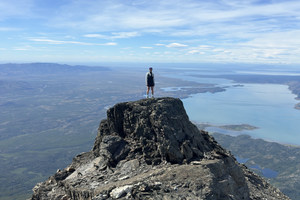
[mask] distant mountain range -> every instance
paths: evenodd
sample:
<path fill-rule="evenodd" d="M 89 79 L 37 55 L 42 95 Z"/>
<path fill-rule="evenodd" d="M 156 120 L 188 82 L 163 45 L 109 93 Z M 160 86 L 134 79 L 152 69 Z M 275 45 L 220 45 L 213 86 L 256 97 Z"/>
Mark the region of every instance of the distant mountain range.
<path fill-rule="evenodd" d="M 0 76 L 8 76 L 29 75 L 41 75 L 62 74 L 74 74 L 90 72 L 108 71 L 112 70 L 106 67 L 95 66 L 95 67 L 81 65 L 69 66 L 71 65 L 52 63 L 31 63 L 19 64 L 9 63 L 7 64 L 0 64 Z"/>

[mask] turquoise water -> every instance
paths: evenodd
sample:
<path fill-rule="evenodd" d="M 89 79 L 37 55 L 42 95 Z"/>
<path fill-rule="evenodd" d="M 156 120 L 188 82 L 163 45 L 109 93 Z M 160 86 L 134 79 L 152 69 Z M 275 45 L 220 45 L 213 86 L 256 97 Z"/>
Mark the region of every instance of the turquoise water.
<path fill-rule="evenodd" d="M 300 111 L 293 108 L 293 106 L 299 102 L 293 98 L 297 97 L 289 91 L 287 85 L 269 84 L 243 84 L 245 87 L 232 87 L 226 88 L 227 91 L 213 94 L 209 93 L 201 93 L 192 95 L 191 97 L 183 100 L 184 106 L 191 121 L 194 121 L 199 123 L 208 122 L 213 125 L 249 124 L 260 128 L 259 129 L 248 131 L 239 132 L 233 131 L 231 133 L 236 134 L 244 133 L 250 135 L 254 138 L 261 138 L 266 140 L 275 141 L 282 143 L 286 143 L 300 145 Z M 184 75 L 172 74 L 174 75 L 168 75 L 168 77 L 180 78 L 184 80 L 195 81 L 201 83 L 214 83 L 218 86 L 231 86 L 236 84 L 230 80 L 209 78 L 207 79 L 191 77 Z M 212 131 L 208 127 L 207 131 Z M 229 131 L 225 132 L 230 133 Z"/>

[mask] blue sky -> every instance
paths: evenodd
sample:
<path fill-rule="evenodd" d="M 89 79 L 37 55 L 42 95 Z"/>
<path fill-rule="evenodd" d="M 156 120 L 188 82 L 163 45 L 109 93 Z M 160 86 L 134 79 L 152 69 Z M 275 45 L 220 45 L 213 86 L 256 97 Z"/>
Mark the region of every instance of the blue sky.
<path fill-rule="evenodd" d="M 300 1 L 254 0 L 213 0 L 209 1 L 195 0 L 95 0 L 0 0 L 0 62 L 138 62 L 179 63 L 225 63 L 275 63 L 296 64 L 300 62 Z"/>

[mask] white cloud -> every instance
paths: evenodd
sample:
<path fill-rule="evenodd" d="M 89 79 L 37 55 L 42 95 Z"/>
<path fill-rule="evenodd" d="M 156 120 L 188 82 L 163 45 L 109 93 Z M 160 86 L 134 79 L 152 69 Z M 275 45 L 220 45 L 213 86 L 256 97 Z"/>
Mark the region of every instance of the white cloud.
<path fill-rule="evenodd" d="M 169 52 L 167 51 L 163 53 L 166 55 L 172 54 L 175 55 L 181 54 L 183 53 L 175 52 Z"/>
<path fill-rule="evenodd" d="M 98 34 L 87 34 L 85 35 L 84 36 L 84 37 L 95 38 L 107 39 L 107 36 Z"/>
<path fill-rule="evenodd" d="M 78 28 L 84 30 L 92 30 L 102 32 L 106 31 L 135 30 L 140 30 L 144 32 L 163 33 L 170 35 L 204 35 L 212 33 L 220 34 L 219 29 L 228 30 L 223 33 L 233 32 L 237 25 L 241 28 L 239 32 L 249 32 L 246 30 L 256 30 L 257 24 L 261 28 L 267 29 L 277 27 L 279 20 L 288 20 L 299 17 L 300 2 L 296 1 L 277 2 L 266 4 L 259 4 L 254 1 L 247 1 L 247 4 L 240 0 L 233 3 L 230 1 L 207 1 L 179 0 L 175 2 L 169 0 L 161 1 L 155 0 L 140 4 L 135 4 L 131 1 L 126 2 L 118 0 L 104 1 L 96 0 L 92 1 L 86 0 L 77 0 L 70 3 L 59 9 L 58 14 L 54 18 L 53 24 L 61 27 Z M 273 19 L 273 26 L 267 21 Z M 248 24 L 255 24 L 255 26 L 251 25 Z"/>
<path fill-rule="evenodd" d="M 221 49 L 214 49 L 211 51 L 218 52 L 223 52 L 225 50 Z"/>
<path fill-rule="evenodd" d="M 172 43 L 168 45 L 166 45 L 166 47 L 171 48 L 185 48 L 189 45 L 186 45 L 178 43 Z"/>
<path fill-rule="evenodd" d="M 49 44 L 106 45 L 118 45 L 113 42 L 107 43 L 103 42 L 95 43 L 95 39 L 115 40 L 125 38 L 129 38 L 123 46 L 119 45 L 119 50 L 123 47 L 140 45 L 137 47 L 152 49 L 156 46 L 167 47 L 171 51 L 177 51 L 184 55 L 203 54 L 208 59 L 220 58 L 224 59 L 249 60 L 273 58 L 283 61 L 289 60 L 300 62 L 300 40 L 299 35 L 300 1 L 294 0 L 263 1 L 251 0 L 242 1 L 234 0 L 209 1 L 189 0 L 155 0 L 151 1 L 139 0 L 112 0 L 108 1 L 98 0 L 56 1 L 52 3 L 40 4 L 35 0 L 0 0 L 0 15 L 1 25 L 0 30 L 5 34 L 9 31 L 15 31 L 22 30 L 21 35 L 37 34 L 42 30 L 52 30 L 44 34 L 51 38 L 61 33 L 60 40 L 53 40 L 46 38 L 30 38 L 30 41 Z M 13 37 L 15 42 L 17 35 L 7 35 L 2 38 Z M 22 23 L 13 24 L 13 22 L 22 19 Z M 24 50 L 29 49 L 21 47 L 15 49 Z M 83 40 L 77 40 L 80 36 L 84 36 Z M 172 54 L 165 51 L 165 55 Z M 27 24 L 22 26 L 18 24 Z M 139 36 L 138 40 L 134 39 Z"/>
<path fill-rule="evenodd" d="M 30 45 L 23 45 L 25 46 L 17 47 L 13 47 L 13 50 L 22 51 L 49 51 L 47 48 L 43 47 L 40 48 L 34 47 Z"/>
<path fill-rule="evenodd" d="M 153 49 L 153 47 L 141 47 L 139 48 L 148 49 Z"/>
<path fill-rule="evenodd" d="M 199 45 L 199 49 L 209 50 L 213 48 L 214 48 L 214 46 L 206 45 Z"/>
<path fill-rule="evenodd" d="M 198 50 L 192 50 L 187 53 L 189 54 L 205 54 L 205 52 L 202 52 Z"/>
<path fill-rule="evenodd" d="M 111 33 L 115 36 L 112 37 L 113 39 L 118 38 L 127 38 L 140 36 L 140 34 L 136 32 L 118 32 L 114 33 Z"/>
<path fill-rule="evenodd" d="M 94 43 L 87 43 L 83 42 L 71 41 L 61 41 L 57 40 L 45 39 L 29 39 L 29 40 L 37 42 L 45 42 L 49 44 L 72 44 L 87 45 L 100 45 L 113 46 L 118 44 L 113 42 L 109 43 L 102 44 Z"/>
<path fill-rule="evenodd" d="M 94 38 L 107 39 L 113 40 L 114 39 L 127 38 L 140 36 L 141 35 L 137 32 L 113 32 L 112 35 L 114 36 L 109 36 L 98 34 L 85 34 L 84 37 Z"/>
<path fill-rule="evenodd" d="M 117 43 L 111 42 L 110 43 L 100 44 L 96 44 L 94 45 L 99 45 L 112 46 L 119 45 Z"/>
<path fill-rule="evenodd" d="M 76 38 L 76 37 L 68 35 L 69 36 L 65 36 L 65 38 L 77 39 Z"/>

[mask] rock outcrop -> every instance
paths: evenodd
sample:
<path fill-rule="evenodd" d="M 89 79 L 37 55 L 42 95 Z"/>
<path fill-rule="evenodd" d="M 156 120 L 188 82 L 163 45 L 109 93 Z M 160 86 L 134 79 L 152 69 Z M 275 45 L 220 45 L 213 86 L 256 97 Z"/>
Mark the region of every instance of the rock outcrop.
<path fill-rule="evenodd" d="M 79 200 L 126 199 L 151 199 L 155 200 L 182 199 L 236 200 L 243 199 L 289 199 L 277 189 L 236 161 L 234 157 L 217 143 L 207 132 L 199 131 L 195 125 L 190 122 L 182 103 L 179 99 L 169 98 L 156 98 L 152 99 L 143 99 L 138 101 L 119 103 L 107 111 L 107 119 L 101 121 L 93 149 L 89 152 L 76 156 L 71 164 L 65 169 L 56 173 L 45 182 L 37 184 L 33 189 L 34 193 L 31 200 L 66 200 L 70 199 Z"/>

